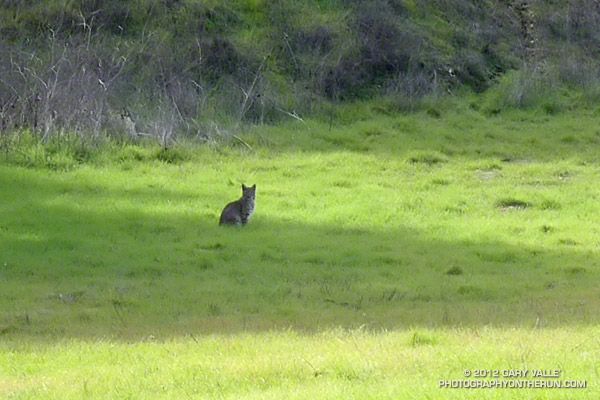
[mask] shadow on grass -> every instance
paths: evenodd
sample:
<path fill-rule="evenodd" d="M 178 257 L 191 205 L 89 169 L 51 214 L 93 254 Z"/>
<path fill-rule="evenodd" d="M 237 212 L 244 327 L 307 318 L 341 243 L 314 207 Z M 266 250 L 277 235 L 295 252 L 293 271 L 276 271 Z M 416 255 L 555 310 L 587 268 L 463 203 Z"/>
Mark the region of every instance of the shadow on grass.
<path fill-rule="evenodd" d="M 339 326 L 389 329 L 401 327 L 476 326 L 486 325 L 535 327 L 598 323 L 599 292 L 597 287 L 600 256 L 566 245 L 552 250 L 517 246 L 500 242 L 464 241 L 432 236 L 426 232 L 394 225 L 382 230 L 310 224 L 267 218 L 258 213 L 245 228 L 217 227 L 218 210 L 200 212 L 175 206 L 181 201 L 197 200 L 199 206 L 212 198 L 158 188 L 132 191 L 80 186 L 47 173 L 41 178 L 31 173 L 19 175 L 18 182 L 6 170 L 0 173 L 0 185 L 10 188 L 0 206 L 0 335 L 38 335 L 56 337 L 96 337 L 137 338 L 292 328 L 313 331 Z"/>

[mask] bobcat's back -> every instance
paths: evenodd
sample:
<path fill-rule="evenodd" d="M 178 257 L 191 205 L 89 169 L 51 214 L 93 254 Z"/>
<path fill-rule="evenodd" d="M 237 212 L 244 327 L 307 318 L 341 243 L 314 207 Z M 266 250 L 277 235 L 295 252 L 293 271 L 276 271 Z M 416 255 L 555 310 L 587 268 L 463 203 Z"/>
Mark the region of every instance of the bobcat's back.
<path fill-rule="evenodd" d="M 226 205 L 221 214 L 219 222 L 219 225 L 225 224 L 230 225 L 238 225 L 240 224 L 245 225 L 248 221 L 253 213 L 255 208 L 255 194 L 256 184 L 249 188 L 242 184 L 242 190 L 243 194 L 241 198 Z"/>

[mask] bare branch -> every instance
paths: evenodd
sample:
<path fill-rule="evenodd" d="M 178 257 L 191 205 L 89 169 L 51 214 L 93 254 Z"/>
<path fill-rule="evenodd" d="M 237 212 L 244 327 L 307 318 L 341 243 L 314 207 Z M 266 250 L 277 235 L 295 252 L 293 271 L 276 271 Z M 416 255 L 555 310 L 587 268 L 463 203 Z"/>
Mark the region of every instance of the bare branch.
<path fill-rule="evenodd" d="M 269 55 L 265 55 L 255 74 L 254 78 L 248 90 L 246 91 L 242 88 L 240 88 L 244 94 L 245 97 L 243 101 L 240 109 L 240 113 L 238 119 L 238 124 L 241 122 L 244 116 L 247 111 L 247 105 L 248 101 L 253 93 L 256 84 L 260 76 L 261 71 Z"/>

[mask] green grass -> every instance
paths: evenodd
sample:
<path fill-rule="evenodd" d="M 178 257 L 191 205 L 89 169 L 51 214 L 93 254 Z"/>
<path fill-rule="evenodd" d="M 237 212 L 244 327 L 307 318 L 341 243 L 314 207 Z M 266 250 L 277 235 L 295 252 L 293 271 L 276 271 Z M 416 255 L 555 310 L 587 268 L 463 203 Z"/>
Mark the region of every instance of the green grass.
<path fill-rule="evenodd" d="M 597 116 L 589 110 L 555 114 L 515 111 L 490 118 L 462 106 L 457 111 L 440 106 L 440 118 L 426 113 L 393 116 L 367 112 L 342 124 L 316 120 L 273 127 L 257 127 L 244 138 L 254 150 L 231 145 L 171 150 L 168 154 L 143 146 L 110 146 L 91 151 L 83 161 L 63 148 L 59 168 L 22 149 L 6 155 L 0 170 L 0 387 L 0 397 L 24 399 L 53 398 L 443 398 L 591 398 L 598 396 L 599 249 L 600 196 Z M 440 389 L 438 379 L 461 379 L 464 368 L 492 369 L 537 368 L 562 370 L 561 379 L 587 380 L 587 389 Z M 217 227 L 221 207 L 241 195 L 240 183 L 257 184 L 257 210 L 249 224 L 242 229 Z"/>
<path fill-rule="evenodd" d="M 226 335 L 188 336 L 159 342 L 153 337 L 131 343 L 100 341 L 63 340 L 57 343 L 0 343 L 0 396 L 10 398 L 59 399 L 120 399 L 124 398 L 197 399 L 396 399 L 429 398 L 472 399 L 534 399 L 595 398 L 598 393 L 597 375 L 598 329 L 585 328 L 535 329 L 503 329 L 486 327 L 470 329 L 419 329 L 371 333 L 360 330 L 347 331 L 339 329 L 307 335 L 291 331 Z M 440 388 L 439 380 L 464 380 L 463 371 L 479 369 L 504 371 L 518 369 L 560 369 L 559 379 L 546 378 L 547 381 L 585 381 L 588 387 L 581 389 L 462 389 Z M 509 377 L 492 380 L 508 381 Z"/>

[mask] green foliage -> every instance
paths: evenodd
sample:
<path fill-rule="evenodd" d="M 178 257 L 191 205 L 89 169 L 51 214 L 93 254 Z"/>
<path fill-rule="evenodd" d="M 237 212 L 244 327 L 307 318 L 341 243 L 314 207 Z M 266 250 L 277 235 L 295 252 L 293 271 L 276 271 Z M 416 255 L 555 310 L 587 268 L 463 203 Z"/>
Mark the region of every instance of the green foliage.
<path fill-rule="evenodd" d="M 134 145 L 124 145 L 119 151 L 117 155 L 118 159 L 123 162 L 126 161 L 145 161 L 151 159 L 151 155 L 146 148 L 140 146 Z"/>
<path fill-rule="evenodd" d="M 496 114 L 508 108 L 524 108 L 539 104 L 542 100 L 546 99 L 550 92 L 550 88 L 545 85 L 549 82 L 544 81 L 538 73 L 529 69 L 523 69 L 523 70 L 511 72 L 506 74 L 500 78 L 498 84 L 486 94 L 487 101 L 483 109 L 490 114 Z"/>
<path fill-rule="evenodd" d="M 422 163 L 428 165 L 433 165 L 447 162 L 448 158 L 442 154 L 434 151 L 432 152 L 418 152 L 410 156 L 407 160 L 411 163 Z"/>
<path fill-rule="evenodd" d="M 496 202 L 496 206 L 503 209 L 524 209 L 530 207 L 531 205 L 530 203 L 522 200 L 510 197 L 508 198 L 503 198 L 499 200 Z"/>
<path fill-rule="evenodd" d="M 70 170 L 83 163 L 89 163 L 97 159 L 100 153 L 106 151 L 110 151 L 108 147 L 101 146 L 100 148 L 94 144 L 88 139 L 72 133 L 63 134 L 61 137 L 55 136 L 51 136 L 48 140 L 44 141 L 40 136 L 28 131 L 20 131 L 5 135 L 3 144 L 5 148 L 4 156 L 6 161 L 13 164 L 37 168 L 49 168 L 56 171 L 65 171 Z"/>
<path fill-rule="evenodd" d="M 452 275 L 456 276 L 461 275 L 463 274 L 463 270 L 459 267 L 458 266 L 454 266 L 452 267 L 446 271 L 447 276 L 448 275 Z"/>
<path fill-rule="evenodd" d="M 410 343 L 412 347 L 416 347 L 424 345 L 435 345 L 438 341 L 436 337 L 426 333 L 418 332 L 414 332 L 411 338 Z"/>
<path fill-rule="evenodd" d="M 186 151 L 181 148 L 162 148 L 156 151 L 155 157 L 157 160 L 162 161 L 166 163 L 173 164 L 181 162 L 190 159 L 190 154 Z"/>

